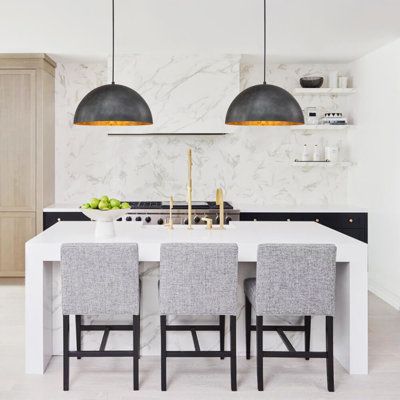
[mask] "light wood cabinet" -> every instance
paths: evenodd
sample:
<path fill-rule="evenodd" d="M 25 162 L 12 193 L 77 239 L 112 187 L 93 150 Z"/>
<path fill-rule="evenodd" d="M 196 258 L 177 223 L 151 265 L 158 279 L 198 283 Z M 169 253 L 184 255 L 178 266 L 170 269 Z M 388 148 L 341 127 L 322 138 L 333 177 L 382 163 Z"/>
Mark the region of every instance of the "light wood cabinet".
<path fill-rule="evenodd" d="M 47 56 L 43 54 L 0 54 L 0 276 L 24 276 L 24 243 L 42 230 L 42 211 L 44 207 L 54 202 L 54 86 L 55 63 Z"/>
<path fill-rule="evenodd" d="M 36 217 L 34 212 L 0 212 L 0 276 L 5 277 L 9 277 L 24 276 L 24 254 L 25 242 L 34 236 L 36 232 Z"/>

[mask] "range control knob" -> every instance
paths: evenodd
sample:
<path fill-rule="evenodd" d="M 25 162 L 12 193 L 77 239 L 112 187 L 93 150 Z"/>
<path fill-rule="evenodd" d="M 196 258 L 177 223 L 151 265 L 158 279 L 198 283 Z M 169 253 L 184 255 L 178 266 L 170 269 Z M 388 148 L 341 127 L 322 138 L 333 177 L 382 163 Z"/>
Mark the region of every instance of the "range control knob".
<path fill-rule="evenodd" d="M 188 225 L 188 220 L 186 217 L 183 222 L 185 225 Z"/>
<path fill-rule="evenodd" d="M 159 218 L 157 222 L 159 226 L 160 225 L 163 225 L 164 224 L 164 220 L 161 218 Z"/>
<path fill-rule="evenodd" d="M 142 221 L 142 217 L 141 216 L 137 216 L 135 219 L 135 221 L 139 221 L 138 222 Z"/>
<path fill-rule="evenodd" d="M 149 223 L 151 222 L 151 217 L 150 216 L 146 216 L 145 219 L 146 222 Z"/>
<path fill-rule="evenodd" d="M 200 217 L 196 215 L 193 220 L 195 224 L 198 224 L 201 220 L 201 218 Z"/>
<path fill-rule="evenodd" d="M 227 218 L 226 216 L 225 223 L 228 224 L 232 221 L 232 219 L 229 215 Z"/>
<path fill-rule="evenodd" d="M 121 217 L 116 220 L 118 221 L 122 221 L 122 217 Z"/>
<path fill-rule="evenodd" d="M 126 221 L 132 221 L 132 217 L 128 216 L 126 217 Z"/>

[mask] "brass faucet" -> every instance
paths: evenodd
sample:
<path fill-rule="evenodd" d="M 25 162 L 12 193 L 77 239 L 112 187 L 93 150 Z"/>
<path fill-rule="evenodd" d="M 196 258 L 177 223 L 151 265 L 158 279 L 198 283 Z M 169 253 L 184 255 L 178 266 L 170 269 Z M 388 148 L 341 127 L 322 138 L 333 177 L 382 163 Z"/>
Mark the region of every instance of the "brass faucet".
<path fill-rule="evenodd" d="M 192 229 L 192 151 L 190 148 L 188 151 L 188 178 L 187 193 L 188 213 L 188 229 Z"/>
<path fill-rule="evenodd" d="M 167 225 L 166 225 L 168 229 L 172 230 L 173 228 L 173 220 L 172 216 L 173 202 L 173 196 L 170 196 L 170 202 L 169 217 L 169 221 Z"/>
<path fill-rule="evenodd" d="M 206 222 L 207 224 L 206 229 L 211 230 L 212 228 L 212 222 L 213 222 L 212 218 L 203 217 L 202 219 L 201 217 L 201 220 Z"/>
<path fill-rule="evenodd" d="M 224 207 L 223 192 L 221 188 L 217 188 L 216 195 L 216 205 L 220 206 L 219 207 L 219 215 L 220 229 L 224 229 Z"/>

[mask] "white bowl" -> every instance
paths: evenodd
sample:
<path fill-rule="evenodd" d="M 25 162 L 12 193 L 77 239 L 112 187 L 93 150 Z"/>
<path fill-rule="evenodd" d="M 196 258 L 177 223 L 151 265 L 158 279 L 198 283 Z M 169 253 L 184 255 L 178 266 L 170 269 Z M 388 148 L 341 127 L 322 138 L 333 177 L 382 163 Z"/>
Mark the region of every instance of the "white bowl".
<path fill-rule="evenodd" d="M 116 220 L 126 214 L 131 209 L 122 209 L 110 210 L 104 211 L 96 209 L 88 209 L 80 208 L 81 212 L 90 219 L 96 221 L 107 222 L 111 222 L 115 220 Z"/>

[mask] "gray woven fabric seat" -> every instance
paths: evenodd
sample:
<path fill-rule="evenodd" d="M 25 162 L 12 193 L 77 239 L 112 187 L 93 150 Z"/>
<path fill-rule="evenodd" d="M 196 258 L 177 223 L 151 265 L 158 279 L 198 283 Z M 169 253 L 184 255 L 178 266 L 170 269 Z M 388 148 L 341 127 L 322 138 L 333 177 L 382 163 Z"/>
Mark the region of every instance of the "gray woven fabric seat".
<path fill-rule="evenodd" d="M 63 327 L 63 384 L 64 390 L 69 390 L 69 358 L 74 357 L 80 358 L 91 357 L 133 357 L 133 390 L 139 390 L 139 369 L 140 325 L 139 308 L 140 298 L 138 250 L 137 244 L 123 243 L 73 243 L 61 245 L 61 272 Z M 134 318 L 131 325 L 98 325 L 94 326 L 82 324 L 82 315 L 117 315 L 120 314 L 130 314 Z M 119 331 L 131 330 L 133 334 L 133 349 L 115 351 L 106 349 L 107 342 L 110 331 Z M 93 331 L 91 330 L 104 331 L 99 351 L 82 351 L 82 331 Z M 71 351 L 69 347 L 70 339 L 70 315 L 75 315 L 76 337 L 76 351 Z"/>
<path fill-rule="evenodd" d="M 249 300 L 252 305 L 255 304 L 256 298 L 256 278 L 248 278 L 244 280 L 244 290 L 245 294 Z"/>
<path fill-rule="evenodd" d="M 62 309 L 64 315 L 72 314 L 89 315 L 139 314 L 139 292 L 138 249 L 137 244 L 123 243 L 73 243 L 62 245 L 61 250 Z"/>
<path fill-rule="evenodd" d="M 316 315 L 333 316 L 335 312 L 336 250 L 335 245 L 325 244 L 263 244 L 258 247 L 255 302 L 253 301 L 257 315 Z"/>
<path fill-rule="evenodd" d="M 207 357 L 230 358 L 231 382 L 231 391 L 237 391 L 236 342 L 237 289 L 238 279 L 238 245 L 226 243 L 219 244 L 197 243 L 168 243 L 161 245 L 160 264 L 159 298 L 160 310 L 161 362 L 161 388 L 164 392 L 167 388 L 167 378 L 166 369 L 168 357 Z M 187 350 L 167 351 L 167 331 L 186 331 L 191 333 L 193 339 L 194 351 Z M 198 315 L 219 316 L 219 324 L 203 325 L 187 324 L 183 325 L 167 323 L 167 315 L 187 315 L 194 316 Z M 220 350 L 201 350 L 199 339 L 197 335 L 198 330 L 203 331 L 218 332 L 220 339 Z M 229 315 L 230 333 L 230 351 L 225 351 L 225 315 Z"/>
<path fill-rule="evenodd" d="M 238 265 L 237 257 L 238 249 L 236 244 L 177 243 L 161 244 L 160 267 L 160 313 L 164 315 L 172 314 L 179 315 L 237 315 L 237 287 Z"/>
<path fill-rule="evenodd" d="M 304 357 L 307 361 L 311 358 L 325 358 L 327 369 L 327 385 L 329 391 L 334 391 L 333 336 L 333 316 L 335 312 L 336 251 L 336 246 L 328 244 L 261 244 L 258 249 L 256 278 L 249 278 L 244 281 L 245 303 L 246 349 L 246 358 L 250 360 L 251 338 L 251 331 L 256 331 L 257 339 L 257 376 L 258 390 L 262 391 L 264 387 L 263 376 L 263 357 Z M 320 315 L 325 316 L 326 324 L 326 352 L 314 352 L 310 350 L 311 316 Z M 263 325 L 263 316 L 279 316 L 281 315 L 304 316 L 304 325 Z M 276 331 L 288 351 L 264 351 L 263 346 L 263 331 Z M 285 334 L 286 330 L 304 332 L 304 351 L 297 351 Z M 252 325 L 251 321 L 252 307 L 254 307 L 256 315 L 256 326 Z"/>

